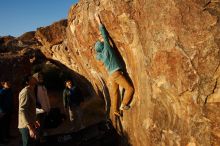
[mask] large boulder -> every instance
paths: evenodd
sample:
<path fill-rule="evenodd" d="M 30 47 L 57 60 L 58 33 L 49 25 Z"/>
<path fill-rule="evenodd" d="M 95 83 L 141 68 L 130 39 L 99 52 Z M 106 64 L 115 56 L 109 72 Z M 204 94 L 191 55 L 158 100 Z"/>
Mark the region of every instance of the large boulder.
<path fill-rule="evenodd" d="M 41 27 L 37 29 L 35 36 L 42 45 L 48 48 L 50 48 L 54 45 L 62 43 L 65 38 L 66 38 L 66 34 L 67 20 L 65 19 L 63 20 L 61 20 L 50 25 L 45 27 Z"/>
<path fill-rule="evenodd" d="M 98 25 L 94 18 L 94 13 L 99 13 L 103 22 L 106 27 L 113 42 L 114 48 L 118 51 L 125 66 L 129 77 L 134 85 L 135 93 L 131 104 L 133 108 L 123 113 L 123 118 L 115 118 L 110 111 L 110 116 L 117 130 L 123 138 L 121 145 L 132 144 L 130 145 L 153 146 L 182 146 L 186 145 L 209 146 L 217 143 L 218 146 L 220 128 L 215 124 L 220 122 L 218 113 L 216 116 L 209 116 L 208 112 L 218 110 L 218 106 L 213 106 L 214 102 L 220 101 L 219 86 L 219 62 L 220 64 L 219 47 L 220 43 L 219 36 L 220 27 L 219 22 L 219 1 L 214 2 L 205 0 L 189 0 L 185 1 L 173 0 L 162 0 L 158 1 L 142 0 L 127 0 L 123 1 L 109 0 L 80 0 L 78 4 L 72 6 L 69 12 L 66 41 L 54 41 L 48 37 L 44 37 L 48 39 L 41 39 L 41 43 L 51 48 L 50 52 L 47 56 L 60 62 L 69 68 L 85 77 L 91 84 L 93 89 L 89 88 L 85 89 L 95 96 L 101 96 L 107 99 L 113 95 L 108 96 L 109 87 L 108 76 L 104 66 L 98 65 L 95 56 L 94 45 L 99 35 Z M 40 31 L 38 36 L 46 36 L 48 30 Z M 212 108 L 205 112 L 207 106 L 212 104 Z M 106 103 L 107 107 L 111 104 Z"/>

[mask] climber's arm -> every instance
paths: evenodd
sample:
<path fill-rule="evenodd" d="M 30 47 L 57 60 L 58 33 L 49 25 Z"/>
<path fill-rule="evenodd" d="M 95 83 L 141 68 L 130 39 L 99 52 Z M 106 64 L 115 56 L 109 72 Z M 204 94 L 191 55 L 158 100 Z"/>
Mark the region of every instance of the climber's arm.
<path fill-rule="evenodd" d="M 99 29 L 104 40 L 104 42 L 105 44 L 110 46 L 108 35 L 107 31 L 106 31 L 105 27 L 102 23 L 100 16 L 97 14 L 95 15 L 96 21 L 97 21 L 99 25 Z"/>

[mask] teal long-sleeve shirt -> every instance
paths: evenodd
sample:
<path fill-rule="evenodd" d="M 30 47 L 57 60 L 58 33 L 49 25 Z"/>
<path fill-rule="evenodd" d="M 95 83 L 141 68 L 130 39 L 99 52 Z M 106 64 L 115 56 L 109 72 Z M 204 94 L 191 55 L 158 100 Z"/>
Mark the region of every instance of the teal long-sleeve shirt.
<path fill-rule="evenodd" d="M 111 46 L 109 40 L 107 32 L 104 26 L 105 25 L 101 25 L 100 24 L 99 29 L 104 40 L 104 42 L 97 41 L 95 45 L 96 53 L 96 59 L 102 61 L 104 64 L 107 70 L 110 75 L 116 71 L 123 68 L 115 52 Z"/>

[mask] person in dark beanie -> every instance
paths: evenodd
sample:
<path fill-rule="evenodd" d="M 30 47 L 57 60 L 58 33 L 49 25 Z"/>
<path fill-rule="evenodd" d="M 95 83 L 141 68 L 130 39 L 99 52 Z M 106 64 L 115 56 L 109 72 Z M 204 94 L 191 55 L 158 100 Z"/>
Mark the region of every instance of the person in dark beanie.
<path fill-rule="evenodd" d="M 45 128 L 46 118 L 50 112 L 51 107 L 48 95 L 47 90 L 44 84 L 43 74 L 40 72 L 38 72 L 34 74 L 33 77 L 35 77 L 37 81 L 37 85 L 35 87 L 36 104 L 36 109 L 37 119 L 40 123 L 40 128 L 38 129 L 40 141 L 44 141 L 43 134 L 45 132 Z"/>

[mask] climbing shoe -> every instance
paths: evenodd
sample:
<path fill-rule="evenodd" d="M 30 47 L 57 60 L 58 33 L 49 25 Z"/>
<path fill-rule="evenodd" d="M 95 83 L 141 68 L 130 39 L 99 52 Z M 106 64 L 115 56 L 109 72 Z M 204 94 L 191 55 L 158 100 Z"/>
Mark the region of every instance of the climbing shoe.
<path fill-rule="evenodd" d="M 129 105 L 125 105 L 121 104 L 120 109 L 121 110 L 127 110 L 131 107 Z"/>

